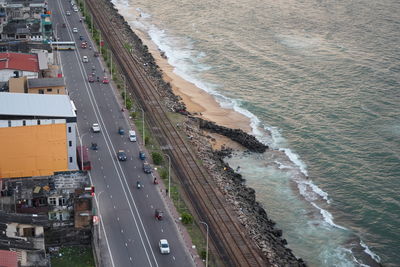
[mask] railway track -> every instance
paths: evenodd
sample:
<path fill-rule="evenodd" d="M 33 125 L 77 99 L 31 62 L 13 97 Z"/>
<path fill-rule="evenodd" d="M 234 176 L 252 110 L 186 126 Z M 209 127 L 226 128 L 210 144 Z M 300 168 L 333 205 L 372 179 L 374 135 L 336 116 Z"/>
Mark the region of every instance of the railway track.
<path fill-rule="evenodd" d="M 111 50 L 120 68 L 125 75 L 129 90 L 139 101 L 146 114 L 146 122 L 152 128 L 152 133 L 162 147 L 169 148 L 164 151 L 170 156 L 172 166 L 198 218 L 209 225 L 209 235 L 214 248 L 224 263 L 228 266 L 269 266 L 268 262 L 262 258 L 255 247 L 244 234 L 244 230 L 236 218 L 232 216 L 233 211 L 227 208 L 227 203 L 208 173 L 197 161 L 187 144 L 173 124 L 169 119 L 155 87 L 142 70 L 142 66 L 124 47 L 124 42 L 120 30 L 112 27 L 109 15 L 99 0 L 86 0 L 87 5 L 94 16 L 94 22 L 101 31 L 104 38 Z"/>

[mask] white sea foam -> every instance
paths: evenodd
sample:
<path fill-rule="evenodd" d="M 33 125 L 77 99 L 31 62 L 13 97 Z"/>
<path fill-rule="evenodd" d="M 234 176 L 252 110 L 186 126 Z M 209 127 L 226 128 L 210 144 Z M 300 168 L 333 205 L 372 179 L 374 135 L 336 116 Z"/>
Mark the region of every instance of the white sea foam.
<path fill-rule="evenodd" d="M 343 230 L 347 230 L 348 229 L 344 227 L 336 224 L 333 221 L 333 217 L 331 213 L 321 208 L 313 202 L 311 202 L 312 205 L 319 210 L 325 222 L 329 224 L 330 225 Z"/>
<path fill-rule="evenodd" d="M 364 252 L 369 255 L 372 259 L 379 263 L 381 262 L 381 258 L 376 254 L 370 250 L 368 246 L 367 246 L 361 239 L 360 244 L 364 249 Z"/>

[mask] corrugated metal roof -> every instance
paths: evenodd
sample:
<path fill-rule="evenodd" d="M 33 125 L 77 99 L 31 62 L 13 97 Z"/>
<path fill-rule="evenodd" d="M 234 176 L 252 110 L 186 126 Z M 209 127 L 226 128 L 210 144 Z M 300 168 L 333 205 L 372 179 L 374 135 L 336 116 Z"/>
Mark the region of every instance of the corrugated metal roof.
<path fill-rule="evenodd" d="M 70 117 L 76 117 L 76 115 L 71 104 L 70 99 L 68 95 L 25 94 L 11 93 L 7 93 L 3 92 L 5 93 L 0 93 L 0 115 L 28 116 L 43 116 L 67 118 Z"/>
<path fill-rule="evenodd" d="M 27 80 L 28 84 L 28 88 L 37 88 L 50 87 L 61 86 L 65 86 L 65 83 L 64 78 L 32 78 L 34 79 L 29 79 Z"/>

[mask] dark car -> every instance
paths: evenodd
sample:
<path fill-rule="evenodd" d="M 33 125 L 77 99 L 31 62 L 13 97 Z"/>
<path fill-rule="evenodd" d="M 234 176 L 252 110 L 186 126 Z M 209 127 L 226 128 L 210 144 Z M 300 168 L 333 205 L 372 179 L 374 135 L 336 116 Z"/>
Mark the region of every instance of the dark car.
<path fill-rule="evenodd" d="M 126 154 L 124 150 L 119 150 L 117 153 L 118 160 L 121 161 L 126 161 L 127 159 L 127 158 Z"/>
<path fill-rule="evenodd" d="M 121 127 L 118 128 L 118 132 L 120 135 L 124 135 L 124 129 Z"/>
<path fill-rule="evenodd" d="M 155 212 L 155 218 L 158 220 L 163 220 L 163 211 L 159 210 L 161 209 L 156 209 Z"/>
<path fill-rule="evenodd" d="M 95 81 L 94 76 L 90 75 L 88 77 L 88 81 L 89 83 L 93 83 Z"/>
<path fill-rule="evenodd" d="M 146 156 L 144 152 L 142 151 L 139 152 L 139 157 L 141 160 L 145 160 Z"/>
<path fill-rule="evenodd" d="M 144 164 L 143 162 L 143 171 L 148 174 L 152 173 L 152 169 L 149 163 L 145 162 Z"/>

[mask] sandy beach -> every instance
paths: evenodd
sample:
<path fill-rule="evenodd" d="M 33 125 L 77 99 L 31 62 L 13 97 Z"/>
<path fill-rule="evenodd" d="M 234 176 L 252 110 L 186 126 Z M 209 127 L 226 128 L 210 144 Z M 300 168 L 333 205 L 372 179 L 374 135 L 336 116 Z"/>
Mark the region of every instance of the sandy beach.
<path fill-rule="evenodd" d="M 156 45 L 152 42 L 147 34 L 135 29 L 134 28 L 135 33 L 142 39 L 143 43 L 147 45 L 156 62 L 163 72 L 163 79 L 171 84 L 174 93 L 181 97 L 186 106 L 188 111 L 193 114 L 207 120 L 212 121 L 222 126 L 234 129 L 241 129 L 247 133 L 251 133 L 250 119 L 232 109 L 226 109 L 221 107 L 214 97 L 209 94 L 192 83 L 187 81 L 174 73 L 174 67 L 168 63 L 168 59 L 161 56 L 161 52 Z M 140 14 L 134 8 L 126 8 L 118 10 L 126 19 L 131 20 L 138 19 Z M 218 145 L 228 142 L 229 139 L 218 140 Z M 214 138 L 219 138 L 219 136 L 215 134 Z"/>

